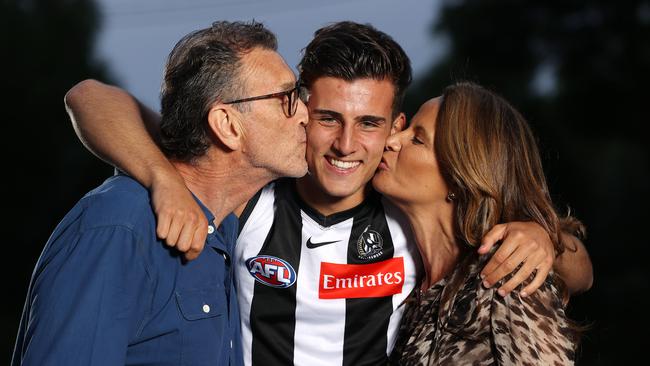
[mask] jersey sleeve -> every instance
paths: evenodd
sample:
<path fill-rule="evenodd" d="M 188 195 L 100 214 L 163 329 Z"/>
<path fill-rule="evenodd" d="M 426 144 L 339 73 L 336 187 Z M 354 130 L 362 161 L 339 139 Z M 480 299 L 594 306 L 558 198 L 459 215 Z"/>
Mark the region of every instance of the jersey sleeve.
<path fill-rule="evenodd" d="M 117 365 L 125 363 L 129 335 L 135 333 L 139 322 L 138 305 L 145 302 L 148 287 L 147 272 L 138 249 L 138 239 L 129 228 L 118 226 L 108 226 L 88 230 L 74 235 L 63 235 L 48 243 L 35 269 L 29 291 L 13 361 L 13 365 Z"/>

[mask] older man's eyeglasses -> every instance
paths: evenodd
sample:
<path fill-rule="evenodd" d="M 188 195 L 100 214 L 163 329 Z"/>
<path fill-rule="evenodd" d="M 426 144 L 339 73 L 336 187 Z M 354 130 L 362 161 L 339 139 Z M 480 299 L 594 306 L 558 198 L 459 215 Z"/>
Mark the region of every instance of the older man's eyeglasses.
<path fill-rule="evenodd" d="M 304 87 L 302 87 L 300 81 L 297 81 L 295 85 L 292 89 L 286 91 L 263 95 L 254 97 L 250 97 L 231 101 L 224 102 L 224 104 L 231 104 L 247 102 L 251 101 L 275 98 L 282 98 L 283 110 L 286 116 L 289 118 L 293 117 L 297 111 L 298 101 L 301 97 L 301 93 L 304 93 Z"/>

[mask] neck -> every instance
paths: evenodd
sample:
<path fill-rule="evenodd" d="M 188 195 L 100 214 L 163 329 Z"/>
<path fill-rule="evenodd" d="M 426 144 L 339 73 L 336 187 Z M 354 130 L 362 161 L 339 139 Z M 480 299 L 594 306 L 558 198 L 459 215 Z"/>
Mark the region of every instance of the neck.
<path fill-rule="evenodd" d="M 347 210 L 355 207 L 362 203 L 369 193 L 371 189 L 370 185 L 367 185 L 362 189 L 348 196 L 342 197 L 334 196 L 327 194 L 324 190 L 319 187 L 312 177 L 309 174 L 296 180 L 296 185 L 297 191 L 302 200 L 315 210 L 326 216 Z"/>
<path fill-rule="evenodd" d="M 453 215 L 453 205 L 448 202 L 444 201 L 435 204 L 409 205 L 403 205 L 397 204 L 408 217 L 422 260 L 425 272 L 422 288 L 427 289 L 446 276 L 453 270 L 460 257 L 461 250 L 454 236 Z"/>
<path fill-rule="evenodd" d="M 215 217 L 214 223 L 217 225 L 230 213 L 250 199 L 256 192 L 273 179 L 277 178 L 265 170 L 252 167 L 233 153 L 219 152 L 211 152 L 192 163 L 178 162 L 172 162 L 183 178 L 188 188 L 211 212 Z"/>

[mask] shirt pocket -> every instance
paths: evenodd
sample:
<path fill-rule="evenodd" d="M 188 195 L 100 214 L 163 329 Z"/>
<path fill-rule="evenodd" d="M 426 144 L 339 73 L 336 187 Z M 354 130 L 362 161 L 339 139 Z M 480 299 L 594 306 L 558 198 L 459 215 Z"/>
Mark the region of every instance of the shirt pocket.
<path fill-rule="evenodd" d="M 230 342 L 229 321 L 226 295 L 223 286 L 213 285 L 206 288 L 177 290 L 175 296 L 181 318 L 182 358 L 182 365 L 201 365 L 216 364 L 221 364 L 221 360 L 227 360 Z"/>
<path fill-rule="evenodd" d="M 226 316 L 227 310 L 224 287 L 217 285 L 199 289 L 193 289 L 179 290 L 175 293 L 180 312 L 184 319 L 188 321 L 193 321 L 220 316 Z"/>

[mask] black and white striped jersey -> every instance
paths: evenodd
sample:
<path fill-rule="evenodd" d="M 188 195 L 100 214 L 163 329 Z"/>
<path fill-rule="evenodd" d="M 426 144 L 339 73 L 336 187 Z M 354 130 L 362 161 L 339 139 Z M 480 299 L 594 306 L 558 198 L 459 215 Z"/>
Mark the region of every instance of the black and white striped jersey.
<path fill-rule="evenodd" d="M 245 365 L 374 365 L 386 363 L 387 355 L 393 347 L 403 309 L 400 305 L 414 287 L 421 263 L 405 217 L 392 205 L 375 192 L 357 207 L 328 216 L 323 216 L 300 200 L 295 188 L 295 180 L 285 179 L 268 185 L 251 200 L 240 218 L 240 233 L 234 257 L 242 326 Z"/>

